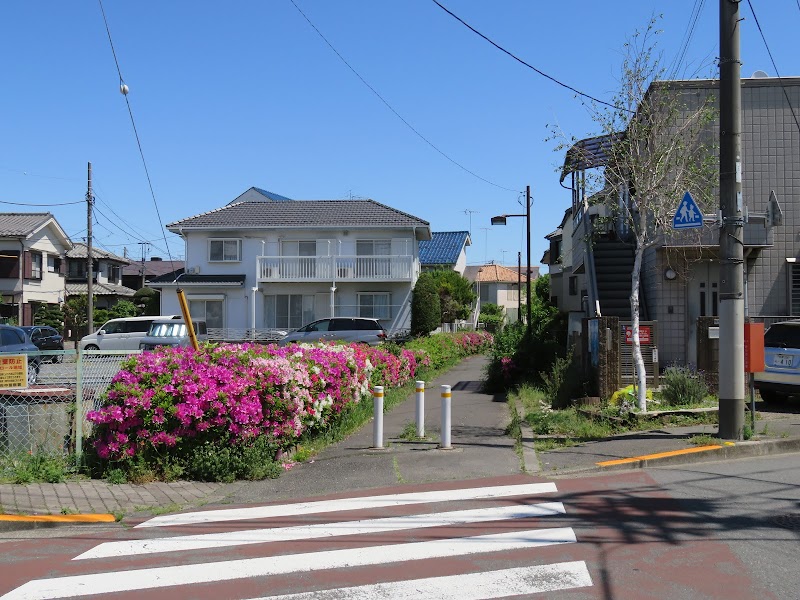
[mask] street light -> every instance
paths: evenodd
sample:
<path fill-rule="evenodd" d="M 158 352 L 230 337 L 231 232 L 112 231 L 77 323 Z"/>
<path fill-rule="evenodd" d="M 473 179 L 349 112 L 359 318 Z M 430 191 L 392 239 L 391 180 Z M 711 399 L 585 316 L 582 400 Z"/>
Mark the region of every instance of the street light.
<path fill-rule="evenodd" d="M 530 336 L 532 326 L 531 295 L 531 283 L 530 279 L 531 263 L 530 215 L 531 198 L 530 191 L 530 186 L 526 186 L 526 209 L 524 214 L 507 214 L 491 217 L 491 225 L 507 225 L 507 217 L 524 217 L 526 220 L 526 235 L 527 257 L 526 286 L 526 293 L 527 297 L 526 306 L 526 334 Z"/>

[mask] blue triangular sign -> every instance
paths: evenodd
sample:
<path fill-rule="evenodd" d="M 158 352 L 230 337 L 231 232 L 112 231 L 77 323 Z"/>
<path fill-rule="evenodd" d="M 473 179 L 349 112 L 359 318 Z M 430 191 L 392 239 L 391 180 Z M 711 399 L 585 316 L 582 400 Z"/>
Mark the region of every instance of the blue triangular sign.
<path fill-rule="evenodd" d="M 672 222 L 673 229 L 701 228 L 703 224 L 703 214 L 691 194 L 687 191 L 684 196 L 675 212 Z"/>

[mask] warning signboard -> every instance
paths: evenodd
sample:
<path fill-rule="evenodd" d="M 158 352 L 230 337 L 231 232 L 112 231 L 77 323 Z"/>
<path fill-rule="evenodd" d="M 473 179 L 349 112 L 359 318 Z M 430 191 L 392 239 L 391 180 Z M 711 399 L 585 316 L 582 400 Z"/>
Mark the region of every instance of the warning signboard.
<path fill-rule="evenodd" d="M 10 355 L 0 355 L 0 389 L 26 388 L 28 384 L 27 375 L 27 355 L 23 354 L 17 355 Z"/>
<path fill-rule="evenodd" d="M 639 332 L 640 344 L 645 345 L 649 345 L 651 341 L 651 328 L 648 326 L 639 326 Z M 629 326 L 625 326 L 625 344 L 633 344 L 633 328 Z"/>

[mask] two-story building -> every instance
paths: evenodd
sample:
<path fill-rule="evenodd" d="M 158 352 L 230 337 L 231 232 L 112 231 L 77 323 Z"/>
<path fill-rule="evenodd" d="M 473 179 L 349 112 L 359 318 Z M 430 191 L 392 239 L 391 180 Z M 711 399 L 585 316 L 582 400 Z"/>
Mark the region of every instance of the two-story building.
<path fill-rule="evenodd" d="M 35 312 L 40 305 L 59 305 L 65 298 L 65 254 L 72 245 L 69 239 L 52 214 L 48 213 L 0 213 L 0 292 L 2 299 L 0 314 L 3 318 L 14 320 L 21 325 L 32 325 Z"/>
<path fill-rule="evenodd" d="M 481 304 L 491 303 L 498 305 L 503 309 L 507 323 L 517 321 L 519 317 L 519 311 L 520 301 L 524 302 L 524 291 L 528 279 L 521 272 L 496 264 L 486 264 L 484 265 L 466 267 L 464 277 L 472 283 L 478 300 L 477 312 L 479 313 Z"/>
<path fill-rule="evenodd" d="M 150 285 L 161 290 L 161 314 L 180 313 L 176 289 L 181 287 L 186 295 L 192 317 L 206 320 L 211 336 L 218 339 L 243 339 L 259 337 L 261 332 L 296 329 L 313 320 L 330 316 L 356 316 L 378 318 L 389 332 L 409 328 L 411 292 L 420 271 L 419 241 L 432 239 L 429 222 L 372 200 L 292 200 L 253 187 L 226 206 L 168 224 L 167 229 L 185 240 L 185 273 L 175 278 L 164 277 L 153 280 Z"/>
<path fill-rule="evenodd" d="M 794 116 L 800 103 L 800 78 L 757 78 L 742 79 L 742 198 L 745 212 L 744 241 L 746 307 L 750 317 L 768 324 L 776 320 L 800 315 L 800 239 L 797 234 L 800 219 L 800 207 L 795 200 L 800 162 L 800 133 Z M 551 294 L 562 311 L 570 312 L 570 330 L 578 334 L 582 316 L 618 316 L 622 322 L 631 318 L 629 298 L 635 250 L 625 224 L 610 218 L 603 202 L 594 202 L 586 187 L 587 172 L 605 167 L 614 135 L 581 139 L 567 152 L 560 181 L 570 180 L 571 204 L 558 228 L 548 236 L 550 250 L 546 253 L 551 273 Z M 698 318 L 718 316 L 720 289 L 719 225 L 715 214 L 705 214 L 704 225 L 693 237 L 668 230 L 645 251 L 640 290 L 641 318 L 658 322 L 657 340 L 660 364 L 698 364 Z M 718 102 L 719 82 L 714 80 L 660 81 L 647 93 L 682 95 L 690 108 L 710 98 Z M 621 205 L 636 206 L 631 186 L 621 185 L 617 198 Z M 720 130 L 718 121 L 707 124 L 707 135 L 715 140 Z M 678 208 L 680 198 L 663 198 Z"/>
<path fill-rule="evenodd" d="M 130 300 L 134 296 L 135 290 L 122 285 L 122 269 L 131 262 L 125 258 L 93 246 L 92 250 L 93 264 L 93 294 L 97 308 L 109 308 L 122 299 Z M 88 263 L 88 245 L 83 243 L 76 243 L 71 249 L 66 252 L 67 265 L 66 276 L 66 296 L 88 295 L 87 269 Z"/>

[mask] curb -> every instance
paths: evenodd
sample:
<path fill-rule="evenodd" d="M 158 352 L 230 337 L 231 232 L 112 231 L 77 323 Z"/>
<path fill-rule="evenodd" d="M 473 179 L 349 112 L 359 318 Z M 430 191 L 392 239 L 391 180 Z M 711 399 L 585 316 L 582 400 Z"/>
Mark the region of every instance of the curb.
<path fill-rule="evenodd" d="M 105 513 L 90 513 L 88 514 L 54 515 L 14 515 L 6 514 L 0 515 L 0 531 L 8 531 L 27 530 L 41 528 L 51 528 L 66 525 L 87 525 L 109 523 L 114 523 L 117 521 L 114 515 Z"/>
<path fill-rule="evenodd" d="M 599 473 L 656 467 L 692 464 L 730 459 L 737 459 L 788 453 L 800 452 L 800 438 L 789 439 L 730 442 L 720 446 L 708 446 L 644 456 L 625 458 L 613 461 L 604 461 L 605 467 L 600 463 L 568 469 L 561 469 L 556 473 L 549 475 L 555 477 L 582 474 Z"/>

